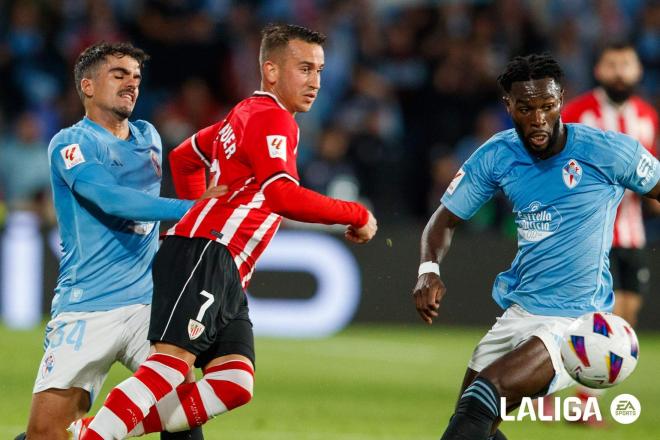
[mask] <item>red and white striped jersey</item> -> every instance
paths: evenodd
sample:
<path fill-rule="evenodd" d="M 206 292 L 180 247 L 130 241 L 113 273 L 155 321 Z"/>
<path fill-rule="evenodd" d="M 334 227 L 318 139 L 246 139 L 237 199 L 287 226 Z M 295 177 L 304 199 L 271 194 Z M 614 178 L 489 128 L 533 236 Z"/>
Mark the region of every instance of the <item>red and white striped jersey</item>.
<path fill-rule="evenodd" d="M 226 246 L 233 256 L 244 286 L 248 284 L 258 258 L 265 249 L 279 227 L 282 217 L 269 209 L 263 191 L 270 184 L 280 178 L 290 179 L 297 184 L 299 179 L 296 162 L 299 128 L 292 115 L 277 101 L 276 97 L 266 92 L 255 92 L 253 96 L 242 101 L 234 107 L 224 120 L 200 131 L 190 138 L 190 153 L 185 153 L 196 157 L 178 157 L 177 167 L 186 166 L 181 163 L 192 159 L 203 162 L 210 170 L 212 184 L 228 185 L 229 191 L 225 196 L 198 201 L 188 212 L 167 234 L 188 237 L 202 237 L 216 241 Z M 175 175 L 175 185 L 180 198 L 197 198 L 201 195 L 200 188 L 188 188 L 177 184 Z"/>
<path fill-rule="evenodd" d="M 597 128 L 625 133 L 636 139 L 655 156 L 657 156 L 656 146 L 658 139 L 658 115 L 652 106 L 637 96 L 633 96 L 621 105 L 616 105 L 609 100 L 604 90 L 599 87 L 574 99 L 566 105 L 562 111 L 562 122 L 579 122 Z M 627 189 L 618 209 L 614 227 L 613 247 L 632 248 L 643 248 L 646 242 L 642 213 L 640 197 Z"/>

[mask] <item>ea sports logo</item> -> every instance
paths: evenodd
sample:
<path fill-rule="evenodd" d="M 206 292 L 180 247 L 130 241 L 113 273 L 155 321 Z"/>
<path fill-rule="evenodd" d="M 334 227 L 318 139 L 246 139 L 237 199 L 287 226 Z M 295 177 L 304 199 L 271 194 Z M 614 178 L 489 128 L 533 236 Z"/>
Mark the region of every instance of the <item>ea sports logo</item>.
<path fill-rule="evenodd" d="M 634 422 L 639 418 L 641 411 L 641 405 L 638 399 L 634 396 L 630 394 L 621 394 L 614 398 L 611 403 L 610 408 L 611 415 L 618 423 L 625 424 L 629 424 Z"/>

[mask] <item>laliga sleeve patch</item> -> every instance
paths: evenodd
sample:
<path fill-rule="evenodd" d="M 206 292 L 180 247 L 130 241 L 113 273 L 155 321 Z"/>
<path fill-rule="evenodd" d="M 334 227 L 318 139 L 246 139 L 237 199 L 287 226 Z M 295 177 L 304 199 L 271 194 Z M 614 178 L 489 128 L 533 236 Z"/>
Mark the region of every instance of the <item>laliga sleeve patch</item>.
<path fill-rule="evenodd" d="M 286 161 L 287 151 L 287 140 L 285 136 L 279 135 L 270 135 L 266 137 L 269 154 L 270 158 L 279 158 Z"/>
<path fill-rule="evenodd" d="M 457 187 L 458 186 L 465 175 L 465 172 L 462 167 L 456 174 L 452 181 L 451 182 L 448 186 L 446 191 L 451 195 L 452 195 Z"/>
<path fill-rule="evenodd" d="M 79 144 L 71 144 L 60 150 L 60 152 L 63 158 L 66 169 L 70 169 L 79 164 L 85 162 L 85 159 L 80 148 Z"/>

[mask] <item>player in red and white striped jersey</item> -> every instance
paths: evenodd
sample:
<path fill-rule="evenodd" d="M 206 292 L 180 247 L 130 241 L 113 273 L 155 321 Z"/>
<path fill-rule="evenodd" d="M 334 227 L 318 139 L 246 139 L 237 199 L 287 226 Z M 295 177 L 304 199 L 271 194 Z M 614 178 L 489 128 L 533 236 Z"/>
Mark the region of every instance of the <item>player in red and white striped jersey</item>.
<path fill-rule="evenodd" d="M 627 43 L 610 43 L 602 49 L 594 69 L 594 75 L 600 86 L 574 99 L 565 105 L 562 114 L 562 121 L 583 123 L 597 128 L 625 133 L 636 139 L 655 156 L 657 156 L 658 126 L 658 115 L 654 108 L 633 92 L 642 77 L 642 67 L 634 47 Z M 646 241 L 642 213 L 642 199 L 636 194 L 627 189 L 618 209 L 614 225 L 612 248 L 610 252 L 610 270 L 612 274 L 615 291 L 614 313 L 623 317 L 632 325 L 636 325 L 638 312 L 642 302 L 642 293 L 648 290 L 649 276 L 649 269 L 644 259 L 643 249 Z M 602 395 L 601 391 L 578 386 L 576 394 L 584 403 L 589 397 Z M 598 424 L 594 419 L 589 419 L 589 423 Z M 648 204 L 655 204 L 657 209 L 657 202 L 649 201 Z"/>
<path fill-rule="evenodd" d="M 264 29 L 260 52 L 262 80 L 261 90 L 236 105 L 223 121 L 202 130 L 184 142 L 169 155 L 177 194 L 191 196 L 203 192 L 207 186 L 205 171 L 209 169 L 211 182 L 229 187 L 227 195 L 196 204 L 169 232 L 154 262 L 154 295 L 149 335 L 156 351 L 130 378 L 111 391 L 104 405 L 83 435 L 83 439 L 118 439 L 166 429 L 173 431 L 203 424 L 212 417 L 246 403 L 251 399 L 253 387 L 254 353 L 252 330 L 244 289 L 248 284 L 257 260 L 277 230 L 283 216 L 299 221 L 348 225 L 344 236 L 354 243 L 366 243 L 375 235 L 378 226 L 372 214 L 360 204 L 333 199 L 300 187 L 296 163 L 299 130 L 294 118 L 295 113 L 309 111 L 320 89 L 320 77 L 324 64 L 323 35 L 299 26 L 271 24 Z M 184 376 L 193 365 L 203 368 L 204 376 L 198 383 L 182 384 Z"/>
<path fill-rule="evenodd" d="M 614 43 L 608 45 L 602 50 L 594 69 L 594 74 L 599 86 L 566 104 L 562 113 L 563 122 L 580 122 L 597 128 L 625 133 L 636 139 L 655 156 L 657 156 L 658 126 L 658 115 L 655 108 L 633 93 L 642 76 L 642 67 L 634 48 L 627 43 Z M 623 317 L 632 325 L 636 325 L 638 311 L 641 305 L 641 293 L 648 289 L 649 270 L 643 259 L 643 249 L 646 242 L 640 197 L 627 190 L 618 209 L 614 227 L 614 234 L 611 255 L 611 269 L 614 280 L 616 298 L 614 309 L 614 313 Z M 657 202 L 650 202 L 657 206 Z"/>

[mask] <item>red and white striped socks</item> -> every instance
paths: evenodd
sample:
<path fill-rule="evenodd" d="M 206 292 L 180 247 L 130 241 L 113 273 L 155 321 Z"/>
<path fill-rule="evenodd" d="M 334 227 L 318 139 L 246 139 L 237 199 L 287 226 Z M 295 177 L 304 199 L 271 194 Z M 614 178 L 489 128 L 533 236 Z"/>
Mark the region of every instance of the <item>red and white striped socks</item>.
<path fill-rule="evenodd" d="M 94 418 L 81 440 L 122 440 L 149 412 L 150 408 L 184 381 L 185 376 L 191 367 L 185 361 L 176 357 L 160 353 L 156 353 L 150 356 L 138 369 L 133 376 L 122 382 L 110 392 L 103 406 Z"/>
<path fill-rule="evenodd" d="M 203 378 L 195 383 L 186 383 L 179 386 L 160 400 L 151 409 L 146 417 L 129 433 L 128 437 L 135 437 L 150 433 L 163 431 L 176 432 L 185 430 L 201 425 L 213 417 L 247 403 L 251 400 L 253 392 L 254 373 L 251 365 L 243 361 L 233 360 L 212 367 L 206 370 Z"/>

